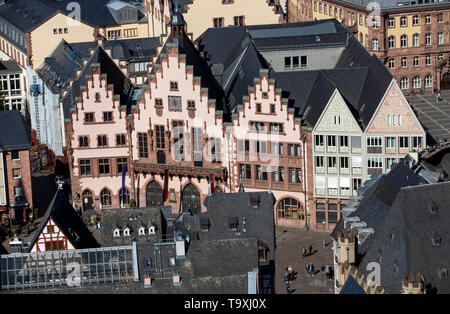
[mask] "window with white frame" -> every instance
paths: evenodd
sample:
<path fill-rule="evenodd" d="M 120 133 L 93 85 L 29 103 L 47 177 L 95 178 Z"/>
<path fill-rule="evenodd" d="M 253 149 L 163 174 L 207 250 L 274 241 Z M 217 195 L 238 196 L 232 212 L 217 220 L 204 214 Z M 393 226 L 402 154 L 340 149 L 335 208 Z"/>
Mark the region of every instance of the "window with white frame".
<path fill-rule="evenodd" d="M 413 45 L 414 47 L 418 47 L 420 42 L 419 41 L 419 34 L 414 34 L 413 37 Z"/>
<path fill-rule="evenodd" d="M 315 146 L 324 146 L 324 135 L 315 135 Z"/>
<path fill-rule="evenodd" d="M 154 226 L 150 226 L 149 229 L 149 233 L 150 235 L 154 235 L 155 233 L 155 231 L 156 227 Z"/>
<path fill-rule="evenodd" d="M 334 136 L 327 136 L 327 145 L 328 147 L 332 147 L 336 146 L 336 137 Z"/>
<path fill-rule="evenodd" d="M 121 229 L 117 228 L 115 229 L 114 229 L 113 233 L 113 237 L 120 237 L 120 230 Z"/>
<path fill-rule="evenodd" d="M 387 123 L 387 126 L 390 126 L 391 124 L 391 115 L 387 115 L 386 119 Z"/>
<path fill-rule="evenodd" d="M 425 65 L 427 66 L 431 66 L 432 64 L 432 59 L 431 55 L 427 55 L 425 58 Z"/>
<path fill-rule="evenodd" d="M 388 27 L 390 28 L 394 28 L 395 26 L 395 18 L 389 18 L 388 21 Z"/>
<path fill-rule="evenodd" d="M 409 138 L 404 136 L 400 136 L 399 139 L 399 147 L 402 148 L 408 148 L 409 146 Z"/>
<path fill-rule="evenodd" d="M 396 162 L 396 158 L 386 158 L 386 169 L 392 169 L 395 162 Z"/>
<path fill-rule="evenodd" d="M 406 48 L 407 46 L 407 35 L 401 35 L 400 39 L 401 47 L 402 48 Z"/>
<path fill-rule="evenodd" d="M 145 228 L 144 227 L 140 227 L 139 230 L 139 235 L 145 235 Z"/>
<path fill-rule="evenodd" d="M 418 137 L 414 136 L 413 138 L 412 136 L 412 142 L 413 146 L 411 147 L 415 148 L 419 148 L 423 147 L 422 144 L 422 137 Z"/>
<path fill-rule="evenodd" d="M 394 36 L 390 36 L 388 39 L 388 48 L 395 48 L 395 38 Z"/>
<path fill-rule="evenodd" d="M 419 16 L 415 15 L 414 17 L 413 15 L 412 21 L 414 26 L 420 25 L 419 24 Z"/>
<path fill-rule="evenodd" d="M 406 27 L 407 25 L 407 18 L 406 16 L 402 16 L 400 19 L 400 26 L 402 27 Z"/>
<path fill-rule="evenodd" d="M 426 33 L 425 36 L 426 45 L 431 45 L 431 33 Z"/>
<path fill-rule="evenodd" d="M 389 58 L 389 68 L 391 69 L 395 68 L 395 59 L 391 58 L 390 60 Z"/>
<path fill-rule="evenodd" d="M 372 136 L 367 138 L 367 146 L 370 147 L 378 147 L 382 146 L 382 137 L 376 136 Z"/>
<path fill-rule="evenodd" d="M 341 123 L 341 117 L 339 115 L 335 115 L 337 116 L 334 116 L 334 124 L 336 125 L 340 125 Z"/>
<path fill-rule="evenodd" d="M 372 41 L 372 49 L 376 51 L 379 49 L 378 43 L 378 39 L 374 38 Z"/>
<path fill-rule="evenodd" d="M 425 24 L 431 24 L 431 15 L 427 15 L 426 17 L 425 15 Z"/>
<path fill-rule="evenodd" d="M 393 114 L 395 115 L 392 115 L 392 126 L 396 126 L 397 124 L 397 115 Z"/>
<path fill-rule="evenodd" d="M 433 85 L 433 79 L 431 74 L 429 74 L 425 76 L 425 87 L 432 87 Z"/>
<path fill-rule="evenodd" d="M 413 88 L 421 88 L 421 78 L 419 76 L 415 76 L 413 79 Z M 399 124 L 400 126 L 400 123 Z"/>
<path fill-rule="evenodd" d="M 405 77 L 401 79 L 400 82 L 400 88 L 404 90 L 404 89 L 408 89 L 409 87 L 409 79 Z"/>
<path fill-rule="evenodd" d="M 126 227 L 128 228 L 125 228 L 123 234 L 124 232 L 124 236 L 130 236 L 130 228 Z"/>
<path fill-rule="evenodd" d="M 406 57 L 402 57 L 401 60 L 401 64 L 402 68 L 406 68 L 407 66 L 407 59 Z"/>
<path fill-rule="evenodd" d="M 414 56 L 413 59 L 413 65 L 414 67 L 418 67 L 419 65 L 419 58 L 418 56 Z"/>
<path fill-rule="evenodd" d="M 396 146 L 396 138 L 394 137 L 386 137 L 386 148 L 390 149 L 394 149 Z"/>

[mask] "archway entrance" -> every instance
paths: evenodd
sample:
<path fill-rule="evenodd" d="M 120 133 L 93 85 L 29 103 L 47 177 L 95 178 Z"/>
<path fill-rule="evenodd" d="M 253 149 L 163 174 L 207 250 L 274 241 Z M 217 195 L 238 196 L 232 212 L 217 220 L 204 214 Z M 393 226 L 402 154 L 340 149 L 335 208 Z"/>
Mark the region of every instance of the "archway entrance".
<path fill-rule="evenodd" d="M 443 74 L 441 81 L 440 88 L 442 90 L 450 90 L 450 72 L 446 72 L 448 73 Z"/>
<path fill-rule="evenodd" d="M 94 209 L 93 202 L 93 198 L 92 193 L 90 190 L 86 190 L 82 193 L 83 211 L 89 210 L 93 210 Z"/>
<path fill-rule="evenodd" d="M 163 191 L 160 185 L 155 181 L 151 181 L 147 186 L 146 191 L 146 205 L 147 207 L 152 206 L 158 206 L 162 205 L 163 197 Z"/>
<path fill-rule="evenodd" d="M 305 218 L 304 210 L 302 204 L 297 200 L 293 198 L 287 197 L 279 201 L 279 202 L 277 206 L 278 217 L 280 218 L 287 219 L 304 220 Z"/>
<path fill-rule="evenodd" d="M 196 187 L 192 184 L 188 184 L 183 190 L 183 195 L 182 193 L 183 201 L 183 210 L 188 210 L 192 213 L 195 214 L 200 212 L 201 206 L 201 201 L 200 194 Z"/>

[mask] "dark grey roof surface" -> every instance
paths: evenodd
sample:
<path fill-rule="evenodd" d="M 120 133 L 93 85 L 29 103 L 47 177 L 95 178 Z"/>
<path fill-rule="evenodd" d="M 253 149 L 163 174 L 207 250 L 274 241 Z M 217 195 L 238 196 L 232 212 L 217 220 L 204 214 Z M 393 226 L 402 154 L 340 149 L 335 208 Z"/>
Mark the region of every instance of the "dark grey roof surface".
<path fill-rule="evenodd" d="M 362 288 L 354 278 L 351 274 L 350 276 L 348 276 L 347 280 L 344 285 L 341 289 L 339 293 L 340 294 L 366 294 L 365 290 Z"/>
<path fill-rule="evenodd" d="M 419 3 L 419 1 L 415 1 L 393 0 L 377 0 L 376 2 L 380 5 L 381 9 L 405 9 L 410 8 L 414 9 L 414 7 L 440 6 L 445 5 L 450 1 L 447 0 L 441 0 L 439 4 L 436 0 L 436 2 L 424 3 Z M 371 0 L 334 0 L 338 3 L 354 5 L 366 10 L 369 3 L 374 2 Z M 415 10 L 419 10 L 416 7 Z"/>
<path fill-rule="evenodd" d="M 106 74 L 107 78 L 107 84 L 113 84 L 113 92 L 116 97 L 117 94 L 120 98 L 120 106 L 125 106 L 130 107 L 133 100 L 134 102 L 133 95 L 134 87 L 131 82 L 113 60 L 112 60 L 101 46 L 97 46 L 94 52 L 84 67 L 80 74 L 72 84 L 67 93 L 62 100 L 63 110 L 65 119 L 71 119 L 70 110 L 75 107 L 75 97 L 80 97 L 80 86 L 86 85 L 86 76 L 91 74 L 91 66 L 98 64 L 100 65 L 100 74 Z"/>
<path fill-rule="evenodd" d="M 0 151 L 21 150 L 30 149 L 32 145 L 30 137 L 29 130 L 19 110 L 10 110 L 8 111 L 0 111 Z"/>
<path fill-rule="evenodd" d="M 22 72 L 22 70 L 16 61 L 12 60 L 1 60 L 0 63 L 0 73 L 11 73 Z"/>
<path fill-rule="evenodd" d="M 160 236 L 165 233 L 166 223 L 165 225 L 164 217 L 161 212 L 161 208 L 157 207 L 150 207 L 148 208 L 140 208 L 136 209 L 128 208 L 113 209 L 103 210 L 101 213 L 101 226 L 102 246 L 108 247 L 111 246 L 115 246 L 130 245 L 132 240 L 135 239 L 137 243 L 150 245 L 156 242 L 160 241 Z M 151 225 L 155 226 L 155 235 L 148 235 L 148 229 Z M 113 237 L 114 230 L 118 227 L 121 232 L 121 237 Z M 126 227 L 130 228 L 130 236 L 123 236 L 123 231 Z M 145 227 L 146 235 L 139 235 L 139 228 Z"/>
<path fill-rule="evenodd" d="M 30 251 L 50 218 L 53 220 L 63 233 L 73 245 L 77 249 L 94 248 L 99 247 L 99 245 L 92 234 L 84 224 L 70 203 L 69 200 L 70 187 L 64 185 L 64 188 L 57 190 L 53 199 L 42 219 L 41 223 L 31 239 L 31 245 L 29 245 Z"/>
<path fill-rule="evenodd" d="M 242 193 L 215 193 L 205 199 L 205 205 L 208 211 L 194 216 L 189 213 L 183 213 L 183 215 L 175 224 L 178 229 L 187 234 L 192 238 L 200 240 L 234 239 L 243 238 L 256 238 L 259 245 L 264 246 L 267 250 L 267 262 L 274 260 L 275 242 L 275 233 L 273 213 L 273 207 L 275 200 L 272 193 L 263 192 Z M 201 230 L 200 219 L 204 219 L 207 216 L 209 223 L 209 230 L 206 232 Z M 241 232 L 231 231 L 229 227 L 230 220 L 237 221 L 237 229 Z M 259 201 L 259 207 L 255 208 L 251 206 L 251 196 Z M 242 231 L 245 227 L 246 232 Z"/>

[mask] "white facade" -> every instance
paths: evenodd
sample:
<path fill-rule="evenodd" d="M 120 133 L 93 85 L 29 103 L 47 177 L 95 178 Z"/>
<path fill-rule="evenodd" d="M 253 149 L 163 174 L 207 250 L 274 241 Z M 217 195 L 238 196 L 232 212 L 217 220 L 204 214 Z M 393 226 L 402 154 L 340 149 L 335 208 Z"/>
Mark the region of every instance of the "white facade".
<path fill-rule="evenodd" d="M 63 156 L 63 130 L 59 103 L 60 95 L 53 92 L 40 77 L 29 65 L 27 68 L 27 75 L 28 89 L 30 92 L 30 111 L 32 129 L 35 130 L 40 144 L 44 144 L 57 156 Z"/>

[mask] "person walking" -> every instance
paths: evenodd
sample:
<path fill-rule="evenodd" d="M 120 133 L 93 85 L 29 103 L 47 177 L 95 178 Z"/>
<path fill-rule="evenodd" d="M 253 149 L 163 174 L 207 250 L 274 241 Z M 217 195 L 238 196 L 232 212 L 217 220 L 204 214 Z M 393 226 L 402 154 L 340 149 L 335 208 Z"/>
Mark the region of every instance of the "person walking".
<path fill-rule="evenodd" d="M 284 273 L 283 279 L 284 277 L 284 283 L 288 283 L 289 281 L 288 273 L 286 270 Z"/>
<path fill-rule="evenodd" d="M 309 263 L 305 265 L 307 266 L 305 267 L 307 276 L 309 277 L 310 275 L 310 264 Z"/>
<path fill-rule="evenodd" d="M 323 263 L 320 268 L 321 273 L 322 271 L 323 279 L 325 279 L 326 272 L 324 271 L 326 271 L 326 267 L 324 265 Z"/>
<path fill-rule="evenodd" d="M 314 273 L 315 268 L 314 270 L 314 265 L 312 262 L 310 268 L 311 276 L 312 276 L 316 275 Z"/>
<path fill-rule="evenodd" d="M 307 255 L 307 251 L 305 247 L 303 247 L 302 251 L 303 257 L 304 259 Z"/>
<path fill-rule="evenodd" d="M 287 294 L 291 294 L 291 286 L 289 282 L 287 284 L 286 282 Z"/>
<path fill-rule="evenodd" d="M 291 282 L 293 278 L 292 279 L 293 275 L 292 266 L 290 265 L 288 265 L 288 279 L 289 283 Z"/>
<path fill-rule="evenodd" d="M 313 248 L 311 243 L 309 246 L 309 255 L 312 255 L 312 252 Z"/>

